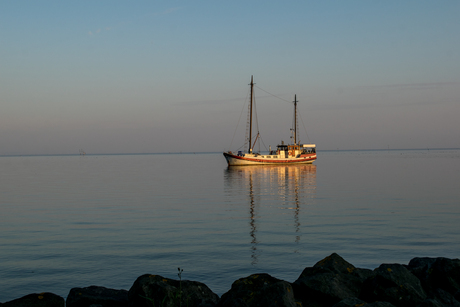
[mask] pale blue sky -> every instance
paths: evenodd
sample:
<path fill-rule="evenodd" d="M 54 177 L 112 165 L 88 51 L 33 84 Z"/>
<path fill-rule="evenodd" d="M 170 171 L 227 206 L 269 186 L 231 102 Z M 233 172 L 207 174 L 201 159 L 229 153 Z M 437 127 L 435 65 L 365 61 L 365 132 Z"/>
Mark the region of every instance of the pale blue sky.
<path fill-rule="evenodd" d="M 299 110 L 311 141 L 321 149 L 438 148 L 460 147 L 460 1 L 107 1 L 46 1 L 0 1 L 0 154 L 57 154 L 78 153 L 80 147 L 90 153 L 126 153 L 219 151 L 238 148 L 244 142 L 245 114 L 241 118 L 239 132 L 230 146 L 245 100 L 251 74 L 259 87 L 290 101 L 297 94 Z M 289 142 L 292 108 L 288 103 L 271 98 L 256 88 L 259 124 L 264 144 L 274 146 L 282 140 Z"/>

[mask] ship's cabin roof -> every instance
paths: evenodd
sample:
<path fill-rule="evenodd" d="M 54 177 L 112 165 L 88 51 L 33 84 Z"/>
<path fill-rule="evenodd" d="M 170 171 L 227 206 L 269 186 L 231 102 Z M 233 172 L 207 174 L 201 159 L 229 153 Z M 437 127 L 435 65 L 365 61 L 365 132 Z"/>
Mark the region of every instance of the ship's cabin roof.
<path fill-rule="evenodd" d="M 277 145 L 277 148 L 281 150 L 299 150 L 303 148 L 316 148 L 316 145 L 314 144 L 292 144 L 288 145 L 284 144 L 279 144 L 281 145 Z"/>

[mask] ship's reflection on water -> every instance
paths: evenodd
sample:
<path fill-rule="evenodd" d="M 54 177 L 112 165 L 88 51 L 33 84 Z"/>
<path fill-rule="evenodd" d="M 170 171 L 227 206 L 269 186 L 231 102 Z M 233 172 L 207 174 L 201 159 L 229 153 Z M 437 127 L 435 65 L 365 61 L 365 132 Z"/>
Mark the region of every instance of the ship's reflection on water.
<path fill-rule="evenodd" d="M 305 165 L 255 166 L 238 166 L 228 167 L 225 171 L 224 175 L 225 181 L 225 192 L 228 198 L 248 204 L 249 234 L 250 240 L 252 264 L 257 264 L 258 258 L 258 246 L 260 242 L 257 237 L 258 229 L 258 219 L 268 218 L 276 220 L 276 215 L 282 214 L 283 210 L 288 210 L 292 211 L 292 223 L 295 235 L 294 242 L 299 243 L 301 239 L 301 210 L 306 208 L 314 199 L 316 194 L 316 165 L 310 164 Z M 263 213 L 264 209 L 269 213 Z"/>

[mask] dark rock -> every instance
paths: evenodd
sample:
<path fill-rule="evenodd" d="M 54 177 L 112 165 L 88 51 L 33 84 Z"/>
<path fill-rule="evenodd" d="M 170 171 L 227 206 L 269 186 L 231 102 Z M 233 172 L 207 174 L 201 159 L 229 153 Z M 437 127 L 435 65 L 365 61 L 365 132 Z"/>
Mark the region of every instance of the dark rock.
<path fill-rule="evenodd" d="M 306 305 L 327 306 L 331 306 L 339 302 L 344 299 L 352 297 L 359 297 L 363 283 L 367 279 L 375 274 L 370 270 L 356 268 L 337 254 L 334 253 L 317 263 L 312 267 L 305 268 L 297 280 L 293 283 L 294 292 L 296 299 L 301 300 Z"/>
<path fill-rule="evenodd" d="M 291 284 L 285 281 L 273 277 L 268 274 L 254 274 L 244 278 L 238 279 L 233 283 L 231 288 L 227 293 L 223 294 L 217 306 L 220 307 L 243 306 L 247 307 L 258 306 L 288 306 L 292 307 L 301 305 L 300 303 L 296 302 Z"/>
<path fill-rule="evenodd" d="M 37 293 L 27 295 L 21 298 L 20 298 L 7 302 L 4 303 L 0 306 L 5 307 L 65 307 L 65 302 L 64 298 L 52 293 L 44 292 L 46 293 L 41 293 L 37 294 Z"/>
<path fill-rule="evenodd" d="M 425 291 L 431 296 L 432 295 L 436 296 L 436 289 L 442 289 L 455 296 L 460 290 L 460 259 L 451 259 L 439 257 L 440 258 L 415 258 L 410 261 L 407 267 L 413 274 L 419 278 Z"/>
<path fill-rule="evenodd" d="M 372 303 L 362 305 L 362 307 L 395 307 L 394 305 L 388 302 L 377 301 Z M 356 307 L 358 307 L 357 305 Z"/>
<path fill-rule="evenodd" d="M 417 305 L 417 307 L 442 307 L 446 306 L 444 305 L 435 299 L 426 299 L 426 300 L 421 303 L 422 304 Z"/>
<path fill-rule="evenodd" d="M 441 306 L 460 307 L 460 302 L 457 301 L 452 294 L 442 289 L 436 289 L 429 298 L 428 298 L 419 305 L 416 307 L 434 307 Z"/>
<path fill-rule="evenodd" d="M 371 303 L 367 303 L 363 301 L 358 298 L 352 297 L 354 298 L 347 298 L 332 306 L 333 307 L 395 307 L 394 305 L 388 302 L 385 302 L 379 301 Z"/>
<path fill-rule="evenodd" d="M 412 259 L 406 267 L 407 268 L 417 277 L 422 281 L 422 280 L 426 278 L 426 271 L 431 268 L 432 264 L 436 261 L 436 258 L 422 257 L 417 257 Z"/>
<path fill-rule="evenodd" d="M 218 295 L 214 293 L 204 284 L 199 282 L 184 280 L 180 281 L 166 278 L 156 275 L 145 274 L 137 278 L 133 285 L 129 291 L 129 306 L 138 307 L 164 306 L 162 307 L 183 306 L 193 307 L 196 306 L 204 307 L 216 305 L 219 299 Z"/>
<path fill-rule="evenodd" d="M 332 307 L 350 307 L 363 306 L 367 303 L 356 297 L 349 297 L 347 298 L 342 300 L 338 303 L 333 305 Z"/>
<path fill-rule="evenodd" d="M 66 307 L 88 307 L 94 305 L 93 307 L 97 306 L 106 307 L 128 307 L 128 290 L 121 290 L 109 289 L 104 287 L 94 286 L 82 288 L 72 288 L 70 291 L 66 301 Z"/>
<path fill-rule="evenodd" d="M 426 296 L 418 278 L 407 269 L 407 268 L 400 264 L 382 264 L 376 269 L 374 271 L 376 275 L 368 279 L 364 284 L 360 298 L 368 302 L 384 301 L 389 302 L 396 306 L 406 307 L 416 306 L 425 300 Z"/>

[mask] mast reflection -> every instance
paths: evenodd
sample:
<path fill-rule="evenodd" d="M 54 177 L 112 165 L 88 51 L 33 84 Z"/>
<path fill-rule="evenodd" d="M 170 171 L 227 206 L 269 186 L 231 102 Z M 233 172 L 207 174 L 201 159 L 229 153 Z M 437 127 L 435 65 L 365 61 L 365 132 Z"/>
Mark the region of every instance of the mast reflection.
<path fill-rule="evenodd" d="M 229 166 L 224 173 L 225 190 L 226 190 L 230 199 L 244 202 L 249 201 L 249 232 L 251 248 L 251 264 L 257 264 L 258 253 L 257 248 L 259 242 L 257 238 L 257 228 L 258 226 L 257 219 L 261 217 L 258 211 L 261 206 L 270 206 L 279 209 L 293 210 L 293 230 L 295 234 L 293 241 L 298 244 L 301 239 L 301 223 L 300 214 L 301 208 L 308 204 L 315 198 L 316 192 L 316 165 L 312 164 L 305 165 L 286 165 L 274 166 L 270 165 L 252 166 Z"/>
<path fill-rule="evenodd" d="M 250 209 L 249 211 L 250 215 L 250 235 L 252 239 L 251 240 L 251 251 L 252 249 L 251 256 L 252 259 L 251 264 L 254 264 L 253 265 L 257 263 L 257 249 L 256 247 L 258 243 L 256 236 L 257 229 L 256 226 L 255 208 L 254 193 L 252 175 L 250 172 L 249 177 L 249 187 Z"/>

